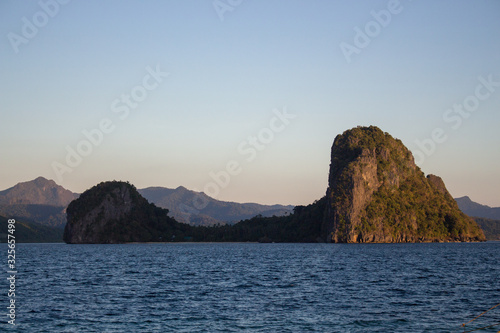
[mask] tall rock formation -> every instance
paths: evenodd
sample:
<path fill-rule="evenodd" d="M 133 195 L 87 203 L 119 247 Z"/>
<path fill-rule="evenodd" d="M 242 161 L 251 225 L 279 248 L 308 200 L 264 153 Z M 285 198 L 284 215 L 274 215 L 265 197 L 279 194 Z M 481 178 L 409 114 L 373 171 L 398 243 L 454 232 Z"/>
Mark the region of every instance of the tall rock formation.
<path fill-rule="evenodd" d="M 398 140 L 374 126 L 353 128 L 336 137 L 332 146 L 329 184 L 326 195 L 327 202 L 322 232 L 327 241 L 352 243 L 361 242 L 414 242 L 437 241 L 479 241 L 485 239 L 482 231 L 473 220 L 461 212 L 440 178 L 433 175 L 425 177 L 423 173 L 415 164 L 411 152 Z"/>

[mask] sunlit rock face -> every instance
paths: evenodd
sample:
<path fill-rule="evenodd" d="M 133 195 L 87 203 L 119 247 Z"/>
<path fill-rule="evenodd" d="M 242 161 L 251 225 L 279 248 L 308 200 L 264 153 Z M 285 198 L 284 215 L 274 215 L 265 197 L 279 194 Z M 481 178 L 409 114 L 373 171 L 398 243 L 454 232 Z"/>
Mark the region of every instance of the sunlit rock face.
<path fill-rule="evenodd" d="M 441 178 L 433 175 L 426 176 L 415 164 L 411 152 L 398 140 L 374 126 L 353 128 L 336 137 L 332 147 L 328 189 L 326 194 L 327 203 L 322 231 L 326 241 L 346 243 L 368 242 L 377 243 L 411 242 L 464 241 L 484 241 L 484 234 L 474 221 L 460 211 L 456 203 L 448 192 Z"/>

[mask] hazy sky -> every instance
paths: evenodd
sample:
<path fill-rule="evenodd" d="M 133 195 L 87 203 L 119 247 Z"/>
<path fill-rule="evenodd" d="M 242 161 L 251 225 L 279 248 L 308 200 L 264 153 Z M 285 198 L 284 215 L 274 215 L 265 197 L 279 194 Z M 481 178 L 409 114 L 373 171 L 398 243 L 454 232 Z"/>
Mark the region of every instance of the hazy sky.
<path fill-rule="evenodd" d="M 335 136 L 356 125 L 375 125 L 399 139 L 411 149 L 421 170 L 441 176 L 454 197 L 469 195 L 474 201 L 500 207 L 500 1 L 408 1 L 211 0 L 145 1 L 24 1 L 4 0 L 0 2 L 0 49 L 1 161 L 0 190 L 42 175 L 73 191 L 81 192 L 103 180 L 128 180 L 137 187 L 160 186 L 174 188 L 180 185 L 209 194 L 221 200 L 264 203 L 307 204 L 325 195 L 327 185 L 331 146 Z"/>

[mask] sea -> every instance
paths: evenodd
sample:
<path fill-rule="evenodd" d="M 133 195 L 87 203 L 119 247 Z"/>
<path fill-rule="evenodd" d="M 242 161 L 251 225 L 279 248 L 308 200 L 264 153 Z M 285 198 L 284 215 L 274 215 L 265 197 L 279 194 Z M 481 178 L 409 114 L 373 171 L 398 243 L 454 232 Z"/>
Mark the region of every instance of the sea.
<path fill-rule="evenodd" d="M 324 332 L 466 332 L 485 327 L 481 332 L 498 332 L 500 325 L 500 305 L 477 317 L 500 302 L 500 242 L 479 243 L 363 244 L 264 244 L 242 243 L 173 243 L 98 245 L 38 244 L 16 244 L 15 296 L 7 297 L 10 284 L 7 263 L 7 244 L 0 246 L 5 258 L 2 282 L 0 286 L 0 303 L 4 313 L 0 331 L 35 332 Z M 15 302 L 15 325 L 9 324 L 8 307 L 13 298 Z"/>

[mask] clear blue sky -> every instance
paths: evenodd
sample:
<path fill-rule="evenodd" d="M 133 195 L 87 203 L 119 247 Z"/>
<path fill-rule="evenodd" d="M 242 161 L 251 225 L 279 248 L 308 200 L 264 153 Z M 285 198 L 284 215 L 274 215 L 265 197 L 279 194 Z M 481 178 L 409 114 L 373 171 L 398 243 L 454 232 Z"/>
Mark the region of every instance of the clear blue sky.
<path fill-rule="evenodd" d="M 52 0 L 30 1 L 0 1 L 0 51 L 1 159 L 0 190 L 42 175 L 78 193 L 104 180 L 128 180 L 139 188 L 150 186 L 185 187 L 198 190 L 210 189 L 217 199 L 241 202 L 308 204 L 326 194 L 331 144 L 337 134 L 358 125 L 375 125 L 403 141 L 416 155 L 421 170 L 441 176 L 454 197 L 468 195 L 477 202 L 500 207 L 500 1 L 376 1 L 210 0 L 188 1 L 68 1 L 65 5 Z M 68 149 L 86 154 L 67 163 Z M 290 117 L 281 121 L 276 115 L 285 111 Z M 92 144 L 82 132 L 94 133 Z M 100 125 L 109 133 L 96 134 Z M 218 185 L 209 174 L 218 175 Z"/>

